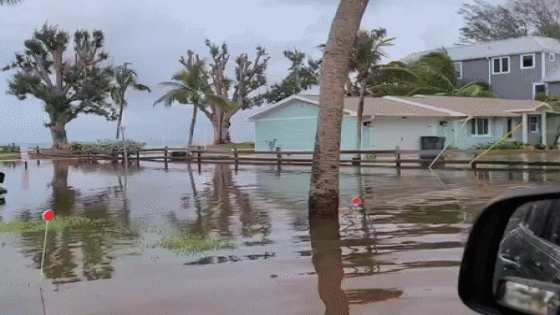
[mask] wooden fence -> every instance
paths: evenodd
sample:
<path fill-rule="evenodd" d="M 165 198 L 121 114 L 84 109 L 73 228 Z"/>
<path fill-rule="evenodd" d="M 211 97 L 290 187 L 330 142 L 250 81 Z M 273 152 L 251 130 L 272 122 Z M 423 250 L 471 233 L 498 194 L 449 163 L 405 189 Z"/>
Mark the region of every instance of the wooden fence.
<path fill-rule="evenodd" d="M 128 161 L 138 164 L 142 161 L 162 162 L 167 169 L 169 164 L 174 162 L 209 163 L 225 163 L 234 164 L 237 169 L 240 164 L 269 165 L 276 165 L 279 169 L 284 165 L 295 165 L 310 166 L 313 161 L 313 152 L 307 151 L 282 151 L 278 148 L 275 152 L 268 151 L 240 150 L 236 149 L 230 150 L 203 149 L 199 147 L 191 150 L 163 148 L 144 149 L 128 152 Z M 396 150 L 353 150 L 341 151 L 340 160 L 340 166 L 385 167 L 390 167 L 399 169 L 426 169 L 433 159 L 420 159 L 420 151 L 410 150 L 399 150 L 397 146 Z M 473 159 L 451 159 L 444 155 L 433 167 L 440 169 L 473 169 L 496 170 L 530 170 L 535 169 L 560 170 L 560 162 L 530 161 L 512 161 L 481 159 L 474 160 L 481 152 L 471 152 Z M 123 151 L 107 152 L 74 152 L 70 154 L 53 154 L 48 150 L 36 148 L 31 154 L 31 158 L 54 158 L 77 159 L 84 162 L 91 162 L 104 161 L 121 162 L 125 160 Z M 359 153 L 362 159 L 355 159 Z"/>

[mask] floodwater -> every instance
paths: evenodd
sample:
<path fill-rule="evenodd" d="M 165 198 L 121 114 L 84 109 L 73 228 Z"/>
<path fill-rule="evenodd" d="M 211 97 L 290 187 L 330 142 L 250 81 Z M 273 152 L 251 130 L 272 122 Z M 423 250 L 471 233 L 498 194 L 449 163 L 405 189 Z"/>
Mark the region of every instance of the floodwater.
<path fill-rule="evenodd" d="M 307 203 L 310 167 L 283 167 L 281 171 L 269 166 L 241 166 L 237 172 L 231 164 L 204 165 L 170 164 L 168 171 L 156 163 L 142 163 L 139 167 L 132 165 L 125 171 L 121 164 L 84 164 L 43 160 L 39 166 L 33 160 L 26 171 L 22 163 L 0 163 L 0 171 L 5 172 L 8 192 L 0 202 L 0 314 L 416 314 L 475 314 L 462 304 L 456 292 L 458 270 L 469 228 L 479 212 L 490 199 L 508 190 L 560 183 L 560 173 L 439 171 L 403 170 L 399 176 L 394 169 L 367 169 L 345 168 L 341 170 L 340 230 L 329 222 L 308 222 Z M 40 214 L 52 208 L 58 217 L 48 226 L 43 278 L 40 274 L 45 227 Z M 350 201 L 357 196 L 363 198 L 364 210 L 356 209 Z"/>

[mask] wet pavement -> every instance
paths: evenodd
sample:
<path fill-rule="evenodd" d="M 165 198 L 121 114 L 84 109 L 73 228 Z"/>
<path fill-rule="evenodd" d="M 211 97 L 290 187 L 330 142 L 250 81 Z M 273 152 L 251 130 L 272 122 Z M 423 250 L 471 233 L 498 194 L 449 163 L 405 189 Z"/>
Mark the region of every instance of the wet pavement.
<path fill-rule="evenodd" d="M 492 198 L 510 189 L 560 184 L 560 173 L 489 171 L 447 171 L 403 170 L 399 177 L 394 169 L 365 169 L 345 168 L 341 170 L 341 203 L 340 229 L 328 222 L 308 221 L 307 200 L 310 175 L 308 167 L 283 167 L 281 172 L 270 166 L 243 166 L 236 172 L 233 167 L 225 164 L 205 165 L 170 164 L 168 171 L 156 163 L 142 163 L 140 167 L 130 166 L 126 171 L 118 164 L 72 164 L 62 161 L 41 161 L 40 166 L 32 162 L 26 171 L 21 163 L 0 164 L 0 171 L 6 173 L 4 204 L 0 203 L 0 314 L 346 314 L 475 314 L 462 305 L 456 292 L 458 270 L 469 228 L 483 206 Z M 44 268 L 45 278 L 39 276 L 45 226 L 39 215 L 52 208 L 58 216 L 48 227 Z M 358 210 L 350 201 L 355 197 L 361 197 L 365 206 Z"/>

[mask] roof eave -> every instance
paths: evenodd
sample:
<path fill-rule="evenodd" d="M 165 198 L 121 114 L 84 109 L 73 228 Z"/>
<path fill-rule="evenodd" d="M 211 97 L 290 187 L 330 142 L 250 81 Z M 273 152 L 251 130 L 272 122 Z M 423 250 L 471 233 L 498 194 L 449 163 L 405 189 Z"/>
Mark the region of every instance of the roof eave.
<path fill-rule="evenodd" d="M 293 95 L 273 104 L 272 106 L 249 117 L 248 118 L 249 121 L 255 121 L 255 120 L 260 118 L 268 112 L 282 105 L 295 99 L 298 100 L 316 105 L 319 105 L 319 102 L 297 95 Z"/>

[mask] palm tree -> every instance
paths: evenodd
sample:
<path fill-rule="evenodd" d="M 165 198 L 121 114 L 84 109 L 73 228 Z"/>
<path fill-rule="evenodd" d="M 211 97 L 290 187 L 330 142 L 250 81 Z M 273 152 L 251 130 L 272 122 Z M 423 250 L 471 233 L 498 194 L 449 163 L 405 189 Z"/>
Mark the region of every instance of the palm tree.
<path fill-rule="evenodd" d="M 348 76 L 349 64 L 353 44 L 364 12 L 369 0 L 341 0 L 332 23 L 322 60 L 321 71 L 319 120 L 315 145 L 309 196 L 309 216 L 330 218 L 338 222 L 339 194 L 339 171 L 341 128 L 343 115 L 344 95 L 344 82 Z"/>
<path fill-rule="evenodd" d="M 193 58 L 193 53 L 189 50 L 189 57 L 188 61 L 184 63 L 186 69 L 178 73 L 173 76 L 173 81 L 159 83 L 172 88 L 154 102 L 154 106 L 159 103 L 164 103 L 165 107 L 170 107 L 175 102 L 182 104 L 191 104 L 194 106 L 192 119 L 189 133 L 188 148 L 192 148 L 192 143 L 197 113 L 199 109 L 209 118 L 213 114 L 205 108 L 211 104 L 215 105 L 227 112 L 233 109 L 233 107 L 228 100 L 215 94 L 209 81 L 208 73 L 205 69 L 205 64 L 203 60 Z"/>
<path fill-rule="evenodd" d="M 490 91 L 490 86 L 484 82 L 474 81 L 462 86 L 456 81 L 454 72 L 453 61 L 444 51 L 443 53 L 434 53 L 424 56 L 414 63 L 409 65 L 396 63 L 391 67 L 383 68 L 374 75 L 372 81 L 375 81 L 375 85 L 370 85 L 370 90 L 373 94 L 378 93 L 383 94 L 412 96 L 417 94 L 432 95 L 443 95 L 458 96 L 477 97 L 498 98 L 496 94 Z"/>
<path fill-rule="evenodd" d="M 137 75 L 135 71 L 128 68 L 129 63 L 125 63 L 121 66 L 117 66 L 115 73 L 115 77 L 112 83 L 111 88 L 111 97 L 119 109 L 117 125 L 116 137 L 117 141 L 119 139 L 120 129 L 122 121 L 123 113 L 124 108 L 129 104 L 125 99 L 125 94 L 128 88 L 131 88 L 142 91 L 147 90 L 148 92 L 152 92 L 148 87 L 137 82 Z"/>
<path fill-rule="evenodd" d="M 0 0 L 0 5 L 6 5 L 4 4 L 10 5 L 15 4 L 21 2 L 21 0 Z"/>
<path fill-rule="evenodd" d="M 383 51 L 383 47 L 393 46 L 392 42 L 395 38 L 384 39 L 387 33 L 385 28 L 374 29 L 370 32 L 364 31 L 358 31 L 355 43 L 356 56 L 350 61 L 350 72 L 356 72 L 356 83 L 359 87 L 359 100 L 357 116 L 357 138 L 356 149 L 361 150 L 361 140 L 364 100 L 366 93 L 367 80 L 374 74 L 379 67 L 378 63 L 380 62 L 382 57 L 387 57 L 386 53 Z M 356 159 L 360 159 L 360 154 L 358 154 Z"/>

